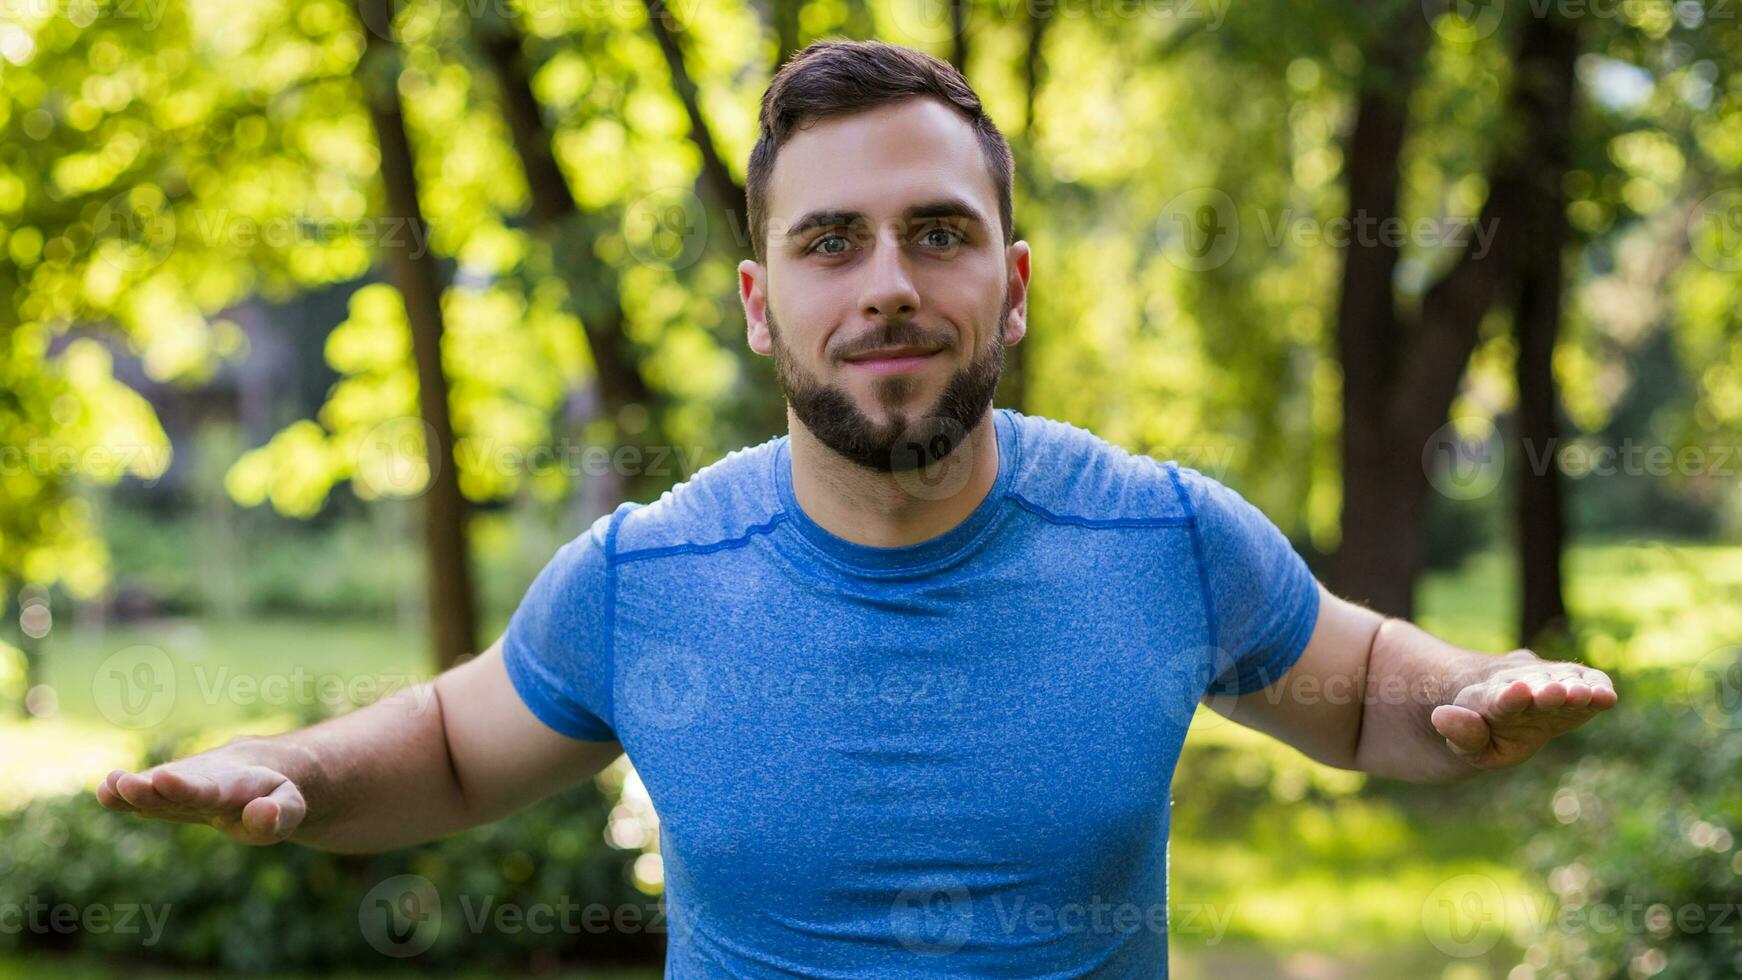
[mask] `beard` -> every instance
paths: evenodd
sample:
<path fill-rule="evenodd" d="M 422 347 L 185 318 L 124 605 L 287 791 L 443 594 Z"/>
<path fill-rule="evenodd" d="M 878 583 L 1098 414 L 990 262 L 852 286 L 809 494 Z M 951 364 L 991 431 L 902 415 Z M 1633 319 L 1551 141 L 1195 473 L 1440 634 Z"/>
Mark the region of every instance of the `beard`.
<path fill-rule="evenodd" d="M 876 398 L 891 409 L 881 425 L 861 411 L 843 386 L 823 383 L 803 370 L 782 340 L 772 304 L 766 310 L 778 378 L 785 398 L 796 416 L 819 441 L 849 461 L 876 472 L 893 473 L 929 467 L 950 455 L 989 411 L 1004 365 L 1004 345 L 1001 334 L 1011 306 L 1007 289 L 991 341 L 950 378 L 932 407 L 911 417 L 901 408 L 919 383 L 908 375 L 892 375 L 875 381 Z M 953 348 L 953 337 L 928 337 L 910 320 L 887 321 L 866 348 L 941 344 L 945 352 Z"/>

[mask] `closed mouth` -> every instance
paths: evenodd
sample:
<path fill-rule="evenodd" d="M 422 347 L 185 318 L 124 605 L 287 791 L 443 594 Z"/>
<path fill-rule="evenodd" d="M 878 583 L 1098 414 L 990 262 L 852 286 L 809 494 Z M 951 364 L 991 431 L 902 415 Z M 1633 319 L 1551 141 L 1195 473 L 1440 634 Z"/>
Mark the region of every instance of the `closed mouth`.
<path fill-rule="evenodd" d="M 939 348 L 910 346 L 886 348 L 855 354 L 846 358 L 848 362 L 882 361 L 912 359 L 922 359 L 938 352 Z"/>

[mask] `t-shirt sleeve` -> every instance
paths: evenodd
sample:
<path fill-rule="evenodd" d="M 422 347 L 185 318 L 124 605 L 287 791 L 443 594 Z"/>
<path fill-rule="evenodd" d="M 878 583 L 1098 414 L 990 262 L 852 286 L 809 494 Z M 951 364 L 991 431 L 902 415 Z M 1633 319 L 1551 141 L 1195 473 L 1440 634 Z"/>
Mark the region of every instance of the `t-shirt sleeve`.
<path fill-rule="evenodd" d="M 1206 673 L 1210 679 L 1205 696 L 1242 695 L 1258 691 L 1279 679 L 1301 657 L 1316 624 L 1319 608 L 1319 585 L 1303 560 L 1276 525 L 1236 491 L 1191 468 L 1181 466 L 1177 472 L 1191 500 L 1198 538 L 1200 576 L 1212 622 L 1212 663 Z"/>
<path fill-rule="evenodd" d="M 513 686 L 533 714 L 552 729 L 571 738 L 609 742 L 618 738 L 608 720 L 611 679 L 609 615 L 611 581 L 607 564 L 607 537 L 612 515 L 606 514 L 582 534 L 559 549 L 533 582 L 509 621 L 503 642 L 504 663 Z"/>

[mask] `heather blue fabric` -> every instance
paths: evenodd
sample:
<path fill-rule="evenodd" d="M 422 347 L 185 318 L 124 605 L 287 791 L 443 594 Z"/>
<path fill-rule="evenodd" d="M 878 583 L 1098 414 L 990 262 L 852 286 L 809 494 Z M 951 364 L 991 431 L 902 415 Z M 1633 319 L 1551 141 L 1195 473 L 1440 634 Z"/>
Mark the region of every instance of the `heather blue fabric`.
<path fill-rule="evenodd" d="M 1254 692 L 1279 678 L 1301 654 L 1317 618 L 1314 578 L 1277 528 L 1237 493 L 1194 469 L 1130 454 L 1075 426 L 1001 409 L 995 412 L 1001 464 L 994 488 L 974 513 L 944 535 L 906 548 L 873 548 L 839 539 L 810 520 L 793 499 L 787 436 L 733 452 L 650 504 L 625 504 L 556 552 L 512 618 L 504 646 L 510 678 L 531 710 L 552 728 L 577 739 L 620 740 L 660 813 L 671 977 L 1165 977 L 1169 786 L 1188 723 L 1200 697 Z"/>

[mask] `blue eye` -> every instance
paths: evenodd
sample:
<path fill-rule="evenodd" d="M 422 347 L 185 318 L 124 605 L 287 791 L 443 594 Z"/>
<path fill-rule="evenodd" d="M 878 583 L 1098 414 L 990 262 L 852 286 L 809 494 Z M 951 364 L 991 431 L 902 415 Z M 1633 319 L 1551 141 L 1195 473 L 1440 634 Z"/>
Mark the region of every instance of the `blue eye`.
<path fill-rule="evenodd" d="M 848 241 L 844 236 L 837 234 L 830 234 L 824 236 L 816 241 L 811 247 L 810 251 L 828 255 L 837 255 L 842 254 L 840 250 L 831 250 L 823 248 L 824 243 L 834 240 L 839 240 L 844 244 Z"/>
<path fill-rule="evenodd" d="M 935 227 L 924 232 L 919 241 L 936 249 L 948 249 L 966 241 L 965 236 L 953 228 L 945 227 Z M 807 248 L 808 253 L 836 256 L 841 255 L 852 245 L 846 236 L 836 233 L 830 233 L 819 238 Z M 838 240 L 843 247 L 837 248 L 830 247 L 829 243 Z M 938 235 L 944 236 L 943 240 L 933 239 Z"/>

